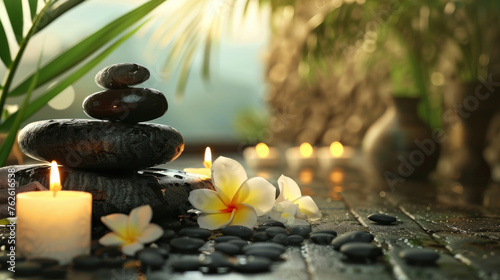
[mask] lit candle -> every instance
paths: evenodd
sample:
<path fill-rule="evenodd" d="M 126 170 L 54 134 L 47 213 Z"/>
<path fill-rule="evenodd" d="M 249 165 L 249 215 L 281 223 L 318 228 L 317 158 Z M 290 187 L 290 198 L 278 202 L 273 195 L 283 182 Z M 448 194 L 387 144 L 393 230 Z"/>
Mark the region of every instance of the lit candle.
<path fill-rule="evenodd" d="M 343 146 L 339 141 L 335 141 L 328 147 L 322 147 L 318 149 L 318 158 L 320 165 L 323 170 L 327 170 L 335 167 L 348 165 L 350 164 L 354 154 L 354 151 L 352 147 Z"/>
<path fill-rule="evenodd" d="M 90 254 L 91 232 L 92 197 L 91 193 L 83 192 L 62 190 L 57 165 L 53 160 L 51 168 L 50 191 L 40 191 L 26 192 L 17 194 L 17 239 L 16 246 L 20 254 L 27 258 L 35 258 L 39 257 L 56 259 L 62 264 L 67 264 L 76 256 Z"/>
<path fill-rule="evenodd" d="M 211 174 L 212 158 L 211 150 L 208 146 L 205 151 L 204 161 L 203 162 L 203 166 L 206 168 L 185 168 L 184 171 L 188 173 L 197 174 L 202 176 L 203 177 L 207 178 L 211 178 Z"/>
<path fill-rule="evenodd" d="M 248 167 L 253 168 L 258 168 L 273 167 L 279 164 L 279 152 L 277 148 L 270 147 L 264 143 L 259 143 L 254 147 L 249 147 L 243 150 L 243 154 L 244 160 Z"/>
<path fill-rule="evenodd" d="M 287 163 L 290 168 L 295 169 L 306 167 L 313 167 L 317 165 L 317 158 L 315 149 L 308 143 L 306 142 L 297 147 L 291 147 L 287 149 L 286 154 Z"/>

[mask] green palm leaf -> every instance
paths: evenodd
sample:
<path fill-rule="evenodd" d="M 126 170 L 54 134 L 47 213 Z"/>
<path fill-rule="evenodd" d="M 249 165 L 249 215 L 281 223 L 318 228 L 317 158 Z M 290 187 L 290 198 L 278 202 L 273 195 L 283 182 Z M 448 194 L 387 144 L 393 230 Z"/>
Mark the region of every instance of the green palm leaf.
<path fill-rule="evenodd" d="M 14 33 L 16 39 L 19 44 L 23 39 L 23 20 L 22 1 L 18 0 L 4 0 L 4 4 L 9 18 L 11 23 L 12 29 Z"/>
<path fill-rule="evenodd" d="M 32 19 L 36 16 L 37 10 L 37 8 L 38 0 L 28 0 L 30 11 L 31 19 Z"/>
<path fill-rule="evenodd" d="M 0 58 L 3 62 L 6 67 L 10 67 L 9 66 L 12 62 L 11 56 L 10 54 L 10 50 L 6 34 L 2 23 L 0 19 L 0 46 L 2 46 L 0 49 Z"/>
<path fill-rule="evenodd" d="M 6 162 L 15 140 L 17 133 L 22 122 L 30 99 L 36 83 L 38 76 L 39 71 L 37 71 L 31 83 L 27 93 L 20 108 L 16 113 L 16 117 L 13 119 L 13 123 L 7 136 L 4 141 L 0 147 L 0 166 L 3 166 Z M 38 63 L 37 68 L 39 70 L 42 58 L 41 54 Z"/>

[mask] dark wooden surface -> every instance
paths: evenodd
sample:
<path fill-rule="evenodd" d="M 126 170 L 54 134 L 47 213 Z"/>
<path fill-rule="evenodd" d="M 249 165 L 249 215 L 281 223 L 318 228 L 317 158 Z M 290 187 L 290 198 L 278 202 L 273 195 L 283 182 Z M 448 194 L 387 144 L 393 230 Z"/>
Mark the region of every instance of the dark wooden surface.
<path fill-rule="evenodd" d="M 358 167 L 336 168 L 327 172 L 316 169 L 296 170 L 248 170 L 250 176 L 265 176 L 274 184 L 281 173 L 295 178 L 301 187 L 303 195 L 311 195 L 321 209 L 324 218 L 312 224 L 313 230 L 332 229 L 340 234 L 356 230 L 367 230 L 375 235 L 374 243 L 383 248 L 384 256 L 371 264 L 350 263 L 344 260 L 342 254 L 328 246 L 312 244 L 309 240 L 305 242 L 302 247 L 291 247 L 283 256 L 283 261 L 275 263 L 270 273 L 248 274 L 231 273 L 220 275 L 211 275 L 198 272 L 174 273 L 168 269 L 168 264 L 161 270 L 138 275 L 135 263 L 129 263 L 126 269 L 100 270 L 92 272 L 70 271 L 66 279 L 105 279 L 109 280 L 152 279 L 283 279 L 291 280 L 326 279 L 500 279 L 500 207 L 499 200 L 500 187 L 493 183 L 487 188 L 465 188 L 453 182 L 434 177 L 430 182 L 403 182 L 391 187 L 384 180 L 380 180 Z M 436 266 L 424 267 L 407 265 L 398 255 L 400 250 L 412 247 L 432 248 L 442 254 Z M 398 220 L 394 225 L 377 225 L 366 218 L 370 214 L 380 212 L 396 216 Z M 201 159 L 182 158 L 168 165 L 167 168 L 201 167 Z M 1 272 L 0 279 L 8 279 L 9 273 Z M 202 249 L 209 251 L 213 249 L 209 244 Z M 170 260 L 180 257 L 179 255 L 171 255 Z"/>

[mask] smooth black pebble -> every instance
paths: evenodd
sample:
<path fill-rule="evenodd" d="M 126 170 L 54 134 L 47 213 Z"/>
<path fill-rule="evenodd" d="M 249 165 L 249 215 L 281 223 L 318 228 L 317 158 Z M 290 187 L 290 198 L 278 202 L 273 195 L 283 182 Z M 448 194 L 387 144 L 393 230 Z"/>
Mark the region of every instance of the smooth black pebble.
<path fill-rule="evenodd" d="M 285 246 L 288 245 L 288 236 L 285 234 L 279 234 L 275 236 L 274 236 L 272 240 L 272 242 L 280 244 Z"/>
<path fill-rule="evenodd" d="M 165 259 L 159 251 L 160 250 L 153 250 L 156 248 L 147 248 L 139 251 L 136 255 L 137 257 L 141 262 L 142 267 L 148 267 L 157 268 L 161 267 L 165 263 Z"/>
<path fill-rule="evenodd" d="M 373 213 L 375 214 L 370 214 L 368 217 L 368 219 L 377 223 L 387 225 L 387 224 L 391 224 L 396 221 L 397 221 L 397 218 L 392 216 L 380 213 Z"/>
<path fill-rule="evenodd" d="M 228 242 L 223 243 L 215 244 L 214 248 L 215 250 L 231 256 L 234 256 L 240 253 L 241 251 L 240 247 L 236 245 L 232 244 Z"/>
<path fill-rule="evenodd" d="M 254 233 L 250 239 L 251 241 L 258 242 L 264 242 L 269 240 L 269 236 L 265 231 L 262 231 Z"/>
<path fill-rule="evenodd" d="M 347 243 L 354 242 L 358 242 L 369 243 L 373 240 L 374 236 L 370 233 L 363 231 L 352 231 L 354 232 L 349 232 L 336 237 L 336 238 L 332 240 L 331 245 L 333 245 L 334 249 L 339 250 L 341 246 Z"/>
<path fill-rule="evenodd" d="M 382 255 L 382 249 L 374 245 L 369 243 L 352 242 L 343 245 L 340 247 L 340 251 L 349 258 L 356 259 L 366 259 L 366 258 L 370 259 L 375 258 Z"/>
<path fill-rule="evenodd" d="M 243 239 L 250 239 L 250 238 L 253 234 L 253 230 L 250 228 L 243 226 L 227 226 L 221 230 L 222 234 L 226 236 L 237 236 Z"/>
<path fill-rule="evenodd" d="M 170 229 L 164 229 L 164 232 L 162 236 L 160 237 L 159 242 L 167 243 L 171 241 L 170 240 L 174 238 L 176 234 L 174 230 Z"/>
<path fill-rule="evenodd" d="M 440 254 L 430 249 L 423 249 L 411 248 L 409 249 L 405 249 L 399 252 L 399 256 L 407 262 L 408 264 L 413 265 L 417 265 L 426 266 L 435 265 L 436 261 L 440 258 Z"/>
<path fill-rule="evenodd" d="M 204 272 L 205 273 L 225 273 L 229 272 L 233 265 L 224 255 L 218 252 L 213 252 L 212 254 L 206 255 L 202 255 L 200 258 L 200 271 Z"/>
<path fill-rule="evenodd" d="M 245 246 L 249 244 L 247 241 L 241 240 L 231 240 L 226 243 L 228 243 L 234 245 L 236 245 L 240 250 Z"/>
<path fill-rule="evenodd" d="M 90 256 L 85 255 L 81 256 L 78 256 L 74 258 L 73 259 L 73 266 L 75 269 L 84 270 L 92 270 L 97 269 L 101 266 L 103 262 L 101 258 L 94 256 Z"/>
<path fill-rule="evenodd" d="M 227 242 L 233 240 L 243 240 L 240 237 L 236 236 L 219 236 L 217 237 L 213 240 L 217 243 Z"/>
<path fill-rule="evenodd" d="M 16 263 L 15 270 L 15 276 L 20 277 L 24 277 L 37 276 L 41 274 L 42 274 L 43 268 L 43 267 L 40 263 L 36 262 L 27 261 L 23 261 L 23 262 Z"/>
<path fill-rule="evenodd" d="M 299 246 L 303 243 L 304 239 L 304 237 L 300 235 L 291 235 L 287 237 L 288 239 L 288 244 L 294 246 Z"/>
<path fill-rule="evenodd" d="M 277 243 L 265 242 L 256 242 L 243 247 L 243 251 L 245 254 L 250 250 L 256 249 L 261 249 L 272 248 L 273 250 L 277 250 L 281 252 L 279 253 L 283 253 L 286 251 L 286 247 L 282 245 Z"/>
<path fill-rule="evenodd" d="M 282 222 L 276 221 L 267 221 L 269 222 L 265 222 L 260 226 L 276 227 L 280 227 L 285 228 L 285 226 Z"/>
<path fill-rule="evenodd" d="M 288 229 L 290 235 L 299 235 L 305 238 L 307 238 L 311 232 L 312 230 L 310 226 L 292 226 Z"/>
<path fill-rule="evenodd" d="M 206 229 L 196 228 L 191 228 L 187 227 L 189 228 L 184 228 L 179 231 L 179 235 L 184 236 L 206 240 L 211 237 L 212 233 L 212 232 Z"/>
<path fill-rule="evenodd" d="M 205 243 L 205 241 L 201 239 L 197 238 L 183 237 L 179 237 L 181 238 L 175 238 L 170 241 L 170 247 L 181 253 L 197 253 L 199 248 L 203 246 Z"/>
<path fill-rule="evenodd" d="M 146 88 L 125 88 L 123 89 L 110 89 L 94 93 L 88 96 L 83 102 L 83 110 L 88 116 L 97 119 L 114 121 L 126 123 L 135 123 L 153 120 L 162 116 L 168 111 L 168 103 L 164 94 L 156 89 Z"/>
<path fill-rule="evenodd" d="M 235 270 L 236 270 L 243 273 L 257 273 L 269 271 L 272 263 L 272 261 L 267 258 L 257 257 L 249 257 L 244 259 L 240 259 L 239 263 L 235 266 Z"/>
<path fill-rule="evenodd" d="M 330 244 L 335 237 L 334 235 L 325 233 L 315 233 L 311 234 L 310 238 L 313 243 L 321 245 L 330 245 Z"/>
<path fill-rule="evenodd" d="M 145 67 L 141 65 L 133 63 L 118 63 L 106 67 L 101 70 L 96 74 L 95 79 L 96 84 L 101 87 L 111 89 L 117 88 L 121 88 L 142 83 L 149 79 L 150 75 L 149 70 Z"/>
<path fill-rule="evenodd" d="M 201 263 L 198 257 L 194 257 L 190 258 L 184 258 L 175 260 L 170 263 L 171 267 L 176 271 L 182 272 L 185 271 L 192 271 L 199 270 Z"/>
<path fill-rule="evenodd" d="M 270 238 L 272 238 L 277 235 L 279 234 L 283 234 L 287 235 L 288 233 L 286 229 L 282 227 L 278 227 L 274 226 L 275 227 L 271 227 L 267 228 L 265 232 L 267 233 Z"/>

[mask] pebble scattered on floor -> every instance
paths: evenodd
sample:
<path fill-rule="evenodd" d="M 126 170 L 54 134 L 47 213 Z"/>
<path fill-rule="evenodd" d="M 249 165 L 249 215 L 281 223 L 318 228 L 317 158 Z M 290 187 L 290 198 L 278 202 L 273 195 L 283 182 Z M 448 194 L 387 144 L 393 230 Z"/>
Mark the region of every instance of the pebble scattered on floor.
<path fill-rule="evenodd" d="M 353 261 L 367 264 L 377 262 L 378 258 L 384 254 L 383 249 L 371 243 L 375 237 L 370 233 L 362 231 L 348 232 L 338 236 L 335 230 L 321 230 L 313 231 L 310 226 L 299 226 L 285 227 L 281 222 L 267 222 L 254 229 L 238 226 L 230 226 L 220 230 L 213 231 L 192 227 L 181 228 L 175 231 L 171 229 L 165 229 L 163 236 L 150 246 L 138 251 L 133 258 L 123 255 L 118 247 L 103 247 L 97 244 L 92 251 L 92 255 L 75 257 L 70 265 L 62 266 L 55 259 L 39 258 L 27 260 L 20 258 L 16 266 L 15 276 L 22 277 L 41 275 L 47 278 L 64 278 L 69 268 L 79 270 L 93 270 L 101 268 L 122 268 L 126 266 L 140 265 L 142 269 L 162 269 L 167 266 L 173 271 L 181 272 L 188 271 L 200 271 L 204 273 L 217 274 L 227 273 L 233 271 L 244 273 L 257 273 L 270 271 L 273 262 L 284 260 L 287 246 L 301 246 L 306 242 L 314 243 L 318 246 L 329 246 L 341 252 L 344 256 L 344 262 Z M 399 256 L 409 264 L 423 266 L 434 265 L 441 255 L 433 250 L 412 248 L 399 251 Z M 398 219 L 382 214 L 373 214 L 370 219 L 382 224 L 390 224 Z M 169 260 L 170 253 L 177 254 L 174 259 Z M 0 257 L 0 261 L 5 262 L 9 259 Z M 2 262 L 2 268 L 6 266 Z"/>

